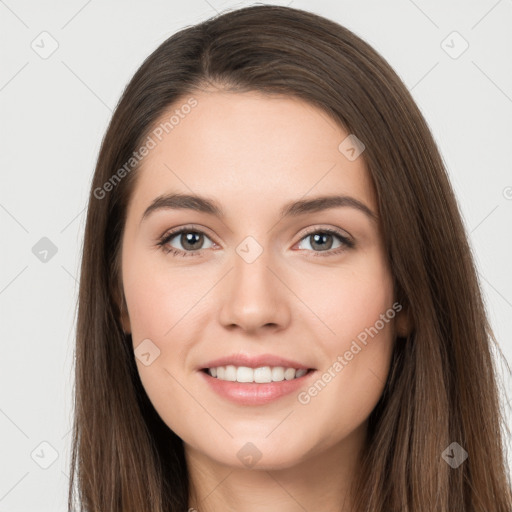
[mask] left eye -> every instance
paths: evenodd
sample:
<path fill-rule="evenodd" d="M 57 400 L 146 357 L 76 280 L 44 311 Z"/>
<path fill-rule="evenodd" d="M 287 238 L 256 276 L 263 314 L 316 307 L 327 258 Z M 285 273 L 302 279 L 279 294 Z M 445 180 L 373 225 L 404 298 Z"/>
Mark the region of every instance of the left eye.
<path fill-rule="evenodd" d="M 308 234 L 300 240 L 313 240 L 312 245 L 310 242 L 310 247 L 313 248 L 313 247 L 320 248 L 320 252 L 322 252 L 333 249 L 338 249 L 338 248 L 350 245 L 348 239 L 344 237 L 338 233 L 331 230 L 318 230 L 314 232 Z M 333 238 L 337 238 L 340 242 L 340 246 L 339 244 L 338 247 L 333 247 Z"/>

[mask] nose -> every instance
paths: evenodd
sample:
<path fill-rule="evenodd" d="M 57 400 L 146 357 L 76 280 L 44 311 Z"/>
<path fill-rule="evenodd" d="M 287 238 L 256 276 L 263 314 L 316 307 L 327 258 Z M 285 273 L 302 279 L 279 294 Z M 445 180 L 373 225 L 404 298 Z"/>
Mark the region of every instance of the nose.
<path fill-rule="evenodd" d="M 289 302 L 293 296 L 284 283 L 286 281 L 266 250 L 258 258 L 250 263 L 238 254 L 234 254 L 232 269 L 225 278 L 222 286 L 219 290 L 219 300 L 221 305 L 219 311 L 219 320 L 222 325 L 229 329 L 239 328 L 245 331 L 253 333 L 263 329 L 283 330 L 287 327 L 291 318 Z"/>

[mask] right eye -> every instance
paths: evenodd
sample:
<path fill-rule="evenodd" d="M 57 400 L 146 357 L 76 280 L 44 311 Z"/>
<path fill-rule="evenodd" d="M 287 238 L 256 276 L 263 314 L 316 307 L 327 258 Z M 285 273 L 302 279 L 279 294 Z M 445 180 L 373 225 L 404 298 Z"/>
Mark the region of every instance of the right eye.
<path fill-rule="evenodd" d="M 201 245 L 205 237 L 209 239 L 206 234 L 199 230 L 188 228 L 182 228 L 166 233 L 160 240 L 158 244 L 166 254 L 167 253 L 171 252 L 175 255 L 181 257 L 200 255 L 201 248 L 195 247 Z M 175 239 L 176 238 L 181 246 L 181 248 L 176 248 L 170 245 L 170 242 Z"/>

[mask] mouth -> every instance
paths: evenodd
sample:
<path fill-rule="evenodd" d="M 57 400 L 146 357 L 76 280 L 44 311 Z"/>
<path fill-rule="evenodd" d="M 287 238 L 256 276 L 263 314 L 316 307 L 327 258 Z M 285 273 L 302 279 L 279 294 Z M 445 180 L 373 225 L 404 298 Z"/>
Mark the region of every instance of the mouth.
<path fill-rule="evenodd" d="M 224 365 L 200 369 L 201 371 L 218 380 L 231 382 L 246 383 L 256 383 L 260 384 L 296 380 L 301 378 L 316 370 L 312 368 L 299 368 L 279 366 L 262 366 L 254 368 L 244 366 Z"/>
<path fill-rule="evenodd" d="M 317 372 L 311 368 L 304 368 L 269 366 L 248 367 L 231 365 L 222 365 L 198 369 L 198 373 L 203 379 L 208 388 L 222 398 L 239 406 L 262 406 L 299 392 L 300 389 L 308 385 Z"/>
<path fill-rule="evenodd" d="M 307 364 L 276 355 L 266 354 L 253 355 L 239 352 L 206 362 L 196 368 L 207 386 L 218 395 L 237 405 L 248 406 L 264 405 L 295 393 L 313 379 L 316 369 Z"/>

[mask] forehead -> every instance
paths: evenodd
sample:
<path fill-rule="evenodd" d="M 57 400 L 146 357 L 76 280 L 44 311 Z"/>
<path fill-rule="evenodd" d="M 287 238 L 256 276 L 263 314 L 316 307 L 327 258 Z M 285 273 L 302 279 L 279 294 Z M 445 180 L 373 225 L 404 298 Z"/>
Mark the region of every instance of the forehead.
<path fill-rule="evenodd" d="M 233 93 L 200 91 L 184 97 L 174 103 L 154 124 L 152 135 L 154 147 L 142 161 L 132 200 L 140 210 L 157 196 L 170 191 L 205 194 L 241 207 L 268 208 L 275 202 L 283 203 L 309 195 L 340 193 L 350 194 L 374 208 L 375 202 L 373 187 L 362 156 L 351 161 L 339 146 L 350 135 L 325 112 L 309 103 L 293 97 L 273 95 L 269 96 L 256 92 Z M 196 102 L 194 108 L 183 108 L 191 98 Z"/>

